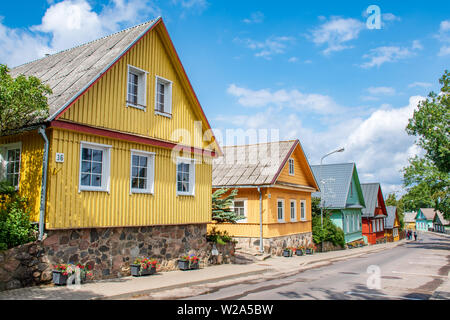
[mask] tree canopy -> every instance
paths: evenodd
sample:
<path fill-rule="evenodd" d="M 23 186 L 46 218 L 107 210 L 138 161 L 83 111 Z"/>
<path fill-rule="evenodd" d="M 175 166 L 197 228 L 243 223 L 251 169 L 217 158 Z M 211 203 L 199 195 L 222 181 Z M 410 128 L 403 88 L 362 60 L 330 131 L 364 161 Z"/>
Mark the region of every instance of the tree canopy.
<path fill-rule="evenodd" d="M 23 75 L 13 78 L 9 73 L 8 66 L 0 64 L 0 136 L 6 135 L 11 133 L 15 130 L 43 120 L 48 117 L 49 112 L 48 107 L 47 96 L 52 93 L 51 89 L 46 85 L 42 84 L 41 80 L 33 76 L 27 77 Z"/>
<path fill-rule="evenodd" d="M 233 201 L 239 190 L 235 189 L 228 195 L 224 197 L 223 196 L 230 190 L 226 188 L 222 188 L 215 191 L 212 196 L 212 219 L 220 223 L 225 222 L 229 222 L 234 223 L 243 218 L 235 214 L 235 213 L 231 208 L 233 204 Z"/>

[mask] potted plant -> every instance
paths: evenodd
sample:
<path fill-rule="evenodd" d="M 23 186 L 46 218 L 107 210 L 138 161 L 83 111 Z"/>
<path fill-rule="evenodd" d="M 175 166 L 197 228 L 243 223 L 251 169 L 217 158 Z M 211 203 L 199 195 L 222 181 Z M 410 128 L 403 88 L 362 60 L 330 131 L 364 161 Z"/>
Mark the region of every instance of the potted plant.
<path fill-rule="evenodd" d="M 199 259 L 196 255 L 191 254 L 193 255 L 188 255 L 182 256 L 178 261 L 178 265 L 180 270 L 191 270 L 200 268 L 198 263 Z"/>
<path fill-rule="evenodd" d="M 290 248 L 285 248 L 283 251 L 283 257 L 292 257 L 293 255 L 293 250 Z"/>
<path fill-rule="evenodd" d="M 52 280 L 55 285 L 66 285 L 69 278 L 79 270 L 80 280 L 81 284 L 85 282 L 87 276 L 92 276 L 92 273 L 89 271 L 91 267 L 89 266 L 85 266 L 81 264 L 73 265 L 75 264 L 58 264 L 54 265 L 54 269 L 52 275 Z"/>
<path fill-rule="evenodd" d="M 304 246 L 300 246 L 296 248 L 296 255 L 299 256 L 303 256 L 305 254 L 305 250 Z"/>
<path fill-rule="evenodd" d="M 131 275 L 136 277 L 140 276 L 151 275 L 155 273 L 156 273 L 157 260 L 155 259 L 143 258 L 135 258 L 134 263 L 130 265 L 131 270 Z"/>
<path fill-rule="evenodd" d="M 314 254 L 315 250 L 316 250 L 316 246 L 314 244 L 310 244 L 306 249 L 306 253 L 307 255 L 311 255 Z"/>

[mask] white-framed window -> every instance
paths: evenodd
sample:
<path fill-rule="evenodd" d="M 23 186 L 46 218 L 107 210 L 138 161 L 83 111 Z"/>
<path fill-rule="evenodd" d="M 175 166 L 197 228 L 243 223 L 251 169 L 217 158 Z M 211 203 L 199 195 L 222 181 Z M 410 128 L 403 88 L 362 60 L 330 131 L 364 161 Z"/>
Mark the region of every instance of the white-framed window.
<path fill-rule="evenodd" d="M 277 202 L 277 216 L 278 222 L 283 222 L 285 221 L 284 216 L 284 200 L 282 199 L 278 199 Z"/>
<path fill-rule="evenodd" d="M 138 150 L 131 150 L 131 163 L 130 186 L 130 193 L 144 193 L 153 194 L 154 190 L 154 163 L 155 153 Z"/>
<path fill-rule="evenodd" d="M 172 113 L 172 88 L 173 84 L 172 81 L 163 78 L 159 76 L 156 76 L 155 83 L 155 113 L 164 116 L 171 117 Z"/>
<path fill-rule="evenodd" d="M 134 66 L 128 65 L 127 86 L 127 106 L 133 107 L 145 110 L 146 108 L 146 99 L 147 77 L 147 72 Z"/>
<path fill-rule="evenodd" d="M 110 153 L 111 145 L 106 145 L 81 141 L 80 146 L 80 160 L 79 191 L 102 191 L 109 192 L 110 178 Z"/>
<path fill-rule="evenodd" d="M 195 196 L 195 160 L 188 158 L 177 158 L 176 171 L 176 181 L 177 195 L 182 195 Z"/>
<path fill-rule="evenodd" d="M 376 221 L 374 220 L 372 220 L 372 232 L 376 232 Z"/>
<path fill-rule="evenodd" d="M 295 173 L 294 159 L 290 158 L 289 161 L 289 175 L 294 175 Z"/>
<path fill-rule="evenodd" d="M 350 231 L 350 222 L 349 215 L 346 215 L 346 232 L 349 233 Z"/>
<path fill-rule="evenodd" d="M 233 210 L 235 214 L 241 217 L 242 218 L 237 221 L 239 223 L 243 223 L 247 222 L 247 199 L 234 199 L 233 204 Z"/>
<path fill-rule="evenodd" d="M 302 221 L 305 221 L 307 219 L 306 216 L 306 202 L 305 200 L 301 200 L 300 203 L 300 217 Z"/>
<path fill-rule="evenodd" d="M 296 206 L 297 201 L 295 200 L 290 200 L 290 221 L 295 222 L 297 219 L 297 204 Z"/>
<path fill-rule="evenodd" d="M 16 189 L 18 189 L 20 178 L 20 172 L 21 154 L 22 146 L 21 142 L 16 142 L 18 143 L 13 143 L 0 146 L 1 168 L 2 168 L 1 173 L 1 177 L 6 180 L 10 182 Z"/>

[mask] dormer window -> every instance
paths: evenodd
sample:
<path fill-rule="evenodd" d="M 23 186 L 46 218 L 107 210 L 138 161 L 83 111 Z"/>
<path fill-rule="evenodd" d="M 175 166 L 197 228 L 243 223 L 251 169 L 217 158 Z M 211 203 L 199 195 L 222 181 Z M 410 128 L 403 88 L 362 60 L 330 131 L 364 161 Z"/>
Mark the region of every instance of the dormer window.
<path fill-rule="evenodd" d="M 155 102 L 155 113 L 164 116 L 171 117 L 172 111 L 172 81 L 163 78 L 156 75 Z"/>
<path fill-rule="evenodd" d="M 294 167 L 294 159 L 290 158 L 289 161 L 289 175 L 293 175 L 295 174 Z"/>
<path fill-rule="evenodd" d="M 145 110 L 146 108 L 146 86 L 147 72 L 145 71 L 130 65 L 128 65 L 128 70 L 127 93 L 127 106 L 133 107 Z"/>

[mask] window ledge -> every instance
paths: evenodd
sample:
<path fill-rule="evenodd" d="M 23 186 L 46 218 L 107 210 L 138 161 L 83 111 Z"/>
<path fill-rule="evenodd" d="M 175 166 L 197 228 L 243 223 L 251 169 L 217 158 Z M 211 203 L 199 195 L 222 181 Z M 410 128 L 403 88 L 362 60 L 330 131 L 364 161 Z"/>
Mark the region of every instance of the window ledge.
<path fill-rule="evenodd" d="M 142 190 L 137 190 L 133 189 L 132 191 L 131 189 L 130 195 L 135 194 L 145 194 L 154 195 L 154 192 L 150 191 Z"/>
<path fill-rule="evenodd" d="M 185 193 L 181 193 L 177 192 L 177 196 L 184 196 L 191 197 L 195 197 L 195 194 Z"/>
<path fill-rule="evenodd" d="M 138 109 L 145 111 L 146 111 L 146 106 L 144 105 L 135 104 L 128 102 L 126 103 L 127 107 L 130 107 Z"/>
<path fill-rule="evenodd" d="M 169 118 L 172 118 L 172 114 L 162 112 L 155 110 L 155 114 L 158 115 Z"/>

